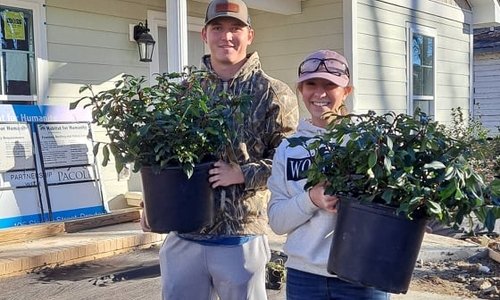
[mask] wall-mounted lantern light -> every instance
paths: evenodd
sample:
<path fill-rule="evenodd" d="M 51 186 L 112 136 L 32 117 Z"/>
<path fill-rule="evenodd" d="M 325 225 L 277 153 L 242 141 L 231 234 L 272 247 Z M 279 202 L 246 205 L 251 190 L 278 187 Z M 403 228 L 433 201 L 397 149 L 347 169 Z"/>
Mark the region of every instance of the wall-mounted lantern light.
<path fill-rule="evenodd" d="M 145 25 L 141 22 L 137 25 L 134 26 L 134 40 L 137 42 L 139 50 L 140 61 L 145 62 L 151 62 L 155 43 L 155 41 L 152 36 L 148 32 L 150 31 L 147 26 L 147 22 L 146 20 Z"/>

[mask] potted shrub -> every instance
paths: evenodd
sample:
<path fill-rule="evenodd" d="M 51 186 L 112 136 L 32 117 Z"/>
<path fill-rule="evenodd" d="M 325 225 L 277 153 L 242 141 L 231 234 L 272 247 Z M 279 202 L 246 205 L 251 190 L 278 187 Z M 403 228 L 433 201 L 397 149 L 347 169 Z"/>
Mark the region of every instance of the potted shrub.
<path fill-rule="evenodd" d="M 281 289 L 282 285 L 285 281 L 285 268 L 283 263 L 275 262 L 270 261 L 266 265 L 266 288 L 268 289 L 277 290 Z"/>
<path fill-rule="evenodd" d="M 213 194 L 207 179 L 208 170 L 213 162 L 220 158 L 226 147 L 230 149 L 237 127 L 249 105 L 249 96 L 236 96 L 225 93 L 215 95 L 215 86 L 211 86 L 207 72 L 187 67 L 184 72 L 160 74 L 156 76 L 156 83 L 150 86 L 145 84 L 145 78 L 125 74 L 116 84 L 114 88 L 94 93 L 92 85 L 84 85 L 79 93 L 87 92 L 91 94 L 71 103 L 70 108 L 74 108 L 81 104 L 91 107 L 93 122 L 105 129 L 109 142 L 96 144 L 94 148 L 95 155 L 102 147 L 103 163 L 105 167 L 113 154 L 117 172 L 121 171 L 127 163 L 133 164 L 133 172 L 140 172 L 143 183 L 144 201 L 150 227 L 155 232 L 167 232 L 172 231 L 187 232 L 195 230 L 210 223 L 213 217 Z"/>
<path fill-rule="evenodd" d="M 286 255 L 282 252 L 273 250 L 271 250 L 271 257 L 270 261 L 266 265 L 266 288 L 268 289 L 279 290 L 285 282 L 286 276 L 286 272 L 285 263 L 287 259 Z"/>
<path fill-rule="evenodd" d="M 339 195 L 340 205 L 327 270 L 346 280 L 377 288 L 392 293 L 403 293 L 407 291 L 428 220 L 437 220 L 445 224 L 457 226 L 475 214 L 488 228 L 492 229 L 496 218 L 500 217 L 499 207 L 492 204 L 491 199 L 486 193 L 487 189 L 481 177 L 469 164 L 468 159 L 471 155 L 468 144 L 447 134 L 444 126 L 430 120 L 425 114 L 418 111 L 413 115 L 389 113 L 378 115 L 371 111 L 366 114 L 340 116 L 333 114 L 325 115 L 332 120 L 325 133 L 317 136 L 310 143 L 301 138 L 289 139 L 291 146 L 303 146 L 311 152 L 311 166 L 308 171 L 306 189 L 320 182 L 327 182 L 326 193 Z"/>

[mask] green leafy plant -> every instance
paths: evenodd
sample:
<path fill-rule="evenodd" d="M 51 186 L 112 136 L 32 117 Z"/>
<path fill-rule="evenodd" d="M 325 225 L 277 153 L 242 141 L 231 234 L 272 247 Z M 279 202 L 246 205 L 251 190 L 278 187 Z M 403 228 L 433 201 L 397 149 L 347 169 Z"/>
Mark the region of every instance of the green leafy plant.
<path fill-rule="evenodd" d="M 285 262 L 287 258 L 285 254 L 281 252 L 272 250 L 271 253 L 271 259 L 266 265 L 266 288 L 270 289 L 274 289 L 276 290 L 280 289 L 286 280 L 286 273 Z"/>
<path fill-rule="evenodd" d="M 466 139 L 468 142 L 481 141 L 486 139 L 488 135 L 488 131 L 482 124 L 480 116 L 475 118 L 471 117 L 467 119 L 461 107 L 451 108 L 452 121 L 449 127 L 448 125 L 445 132 L 449 133 L 453 138 L 460 139 Z"/>
<path fill-rule="evenodd" d="M 416 111 L 415 115 L 388 113 L 379 115 L 372 111 L 365 114 L 340 116 L 333 113 L 326 116 L 335 120 L 329 124 L 325 133 L 317 136 L 310 140 L 306 138 L 289 138 L 291 147 L 302 146 L 309 150 L 312 157 L 312 163 L 307 173 L 306 189 L 322 182 L 327 182 L 326 193 L 354 197 L 366 202 L 376 202 L 397 208 L 397 212 L 402 213 L 411 219 L 420 216 L 457 226 L 463 222 L 465 218 L 475 214 L 489 230 L 493 230 L 495 221 L 500 215 L 500 209 L 487 194 L 488 190 L 481 176 L 471 166 L 468 160 L 472 155 L 468 143 L 463 140 L 455 139 L 447 133 L 444 126 L 432 121 L 422 112 Z"/>
<path fill-rule="evenodd" d="M 446 131 L 455 139 L 460 140 L 468 145 L 471 155 L 468 160 L 471 165 L 482 177 L 487 187 L 485 196 L 492 204 L 500 205 L 500 137 L 496 128 L 496 134 L 483 126 L 481 116 L 482 115 L 466 118 L 461 107 L 452 108 L 452 120 L 451 124 L 447 126 Z M 475 212 L 477 217 L 482 223 L 493 224 L 495 219 L 500 217 L 499 208 L 495 211 L 486 206 L 480 208 Z M 480 110 L 479 105 L 477 105 L 478 110 Z"/>
<path fill-rule="evenodd" d="M 97 143 L 94 148 L 95 155 L 102 146 L 103 164 L 105 167 L 110 159 L 110 154 L 114 155 L 117 173 L 128 163 L 133 163 L 133 171 L 137 172 L 144 166 L 151 166 L 155 172 L 172 165 L 181 166 L 189 178 L 192 174 L 195 164 L 219 158 L 235 139 L 241 124 L 244 112 L 248 110 L 250 98 L 246 95 L 236 96 L 223 92 L 217 94 L 215 85 L 210 81 L 208 72 L 187 68 L 184 72 L 160 74 L 156 76 L 156 84 L 151 86 L 147 85 L 144 77 L 136 77 L 126 74 L 116 83 L 114 88 L 96 93 L 91 85 L 85 85 L 80 89 L 80 93 L 87 92 L 91 94 L 71 103 L 70 108 L 73 109 L 82 103 L 86 107 L 91 107 L 93 122 L 104 128 L 109 139 L 109 143 Z"/>
<path fill-rule="evenodd" d="M 496 129 L 496 134 L 483 126 L 480 114 L 474 117 L 465 118 L 461 107 L 452 108 L 452 122 L 446 128 L 447 132 L 455 139 L 461 140 L 469 145 L 472 157 L 469 160 L 475 170 L 483 176 L 487 185 L 494 180 L 495 176 L 499 176 L 500 172 L 500 137 L 498 129 Z"/>

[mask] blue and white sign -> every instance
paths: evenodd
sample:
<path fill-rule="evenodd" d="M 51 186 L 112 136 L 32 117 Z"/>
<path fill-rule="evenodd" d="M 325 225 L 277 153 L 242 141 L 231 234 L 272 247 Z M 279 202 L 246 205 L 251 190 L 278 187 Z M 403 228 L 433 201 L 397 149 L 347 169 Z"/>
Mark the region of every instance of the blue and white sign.
<path fill-rule="evenodd" d="M 96 215 L 106 213 L 103 203 L 101 186 L 95 158 L 92 152 L 93 144 L 89 122 L 92 118 L 86 110 L 71 110 L 65 106 L 0 105 L 0 228 L 32 224 L 48 221 L 59 221 Z"/>

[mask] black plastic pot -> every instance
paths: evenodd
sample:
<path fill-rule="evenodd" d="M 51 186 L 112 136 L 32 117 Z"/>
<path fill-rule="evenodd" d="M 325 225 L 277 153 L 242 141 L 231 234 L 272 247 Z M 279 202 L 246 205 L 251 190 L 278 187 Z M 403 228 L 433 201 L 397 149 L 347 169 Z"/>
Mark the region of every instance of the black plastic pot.
<path fill-rule="evenodd" d="M 284 269 L 282 270 L 273 269 L 268 267 L 266 271 L 266 289 L 276 290 L 280 290 L 282 286 L 284 275 L 285 277 Z"/>
<path fill-rule="evenodd" d="M 336 227 L 334 233 L 327 269 L 329 273 L 335 274 L 344 280 L 354 283 L 392 293 L 406 293 L 408 289 L 425 231 L 426 219 L 422 218 L 410 220 L 404 216 L 396 214 L 396 208 L 370 203 L 361 203 L 357 200 L 352 198 L 341 198 Z"/>
<path fill-rule="evenodd" d="M 214 202 L 213 191 L 208 181 L 208 171 L 213 163 L 205 163 L 196 166 L 192 176 L 188 179 L 180 167 L 171 167 L 163 170 L 158 174 L 153 172 L 150 167 L 145 167 L 141 168 L 141 175 L 143 187 L 145 210 L 147 215 L 147 219 L 152 231 L 158 233 L 167 233 L 171 231 L 176 231 L 182 233 L 191 232 L 195 231 L 212 222 L 214 215 Z"/>

